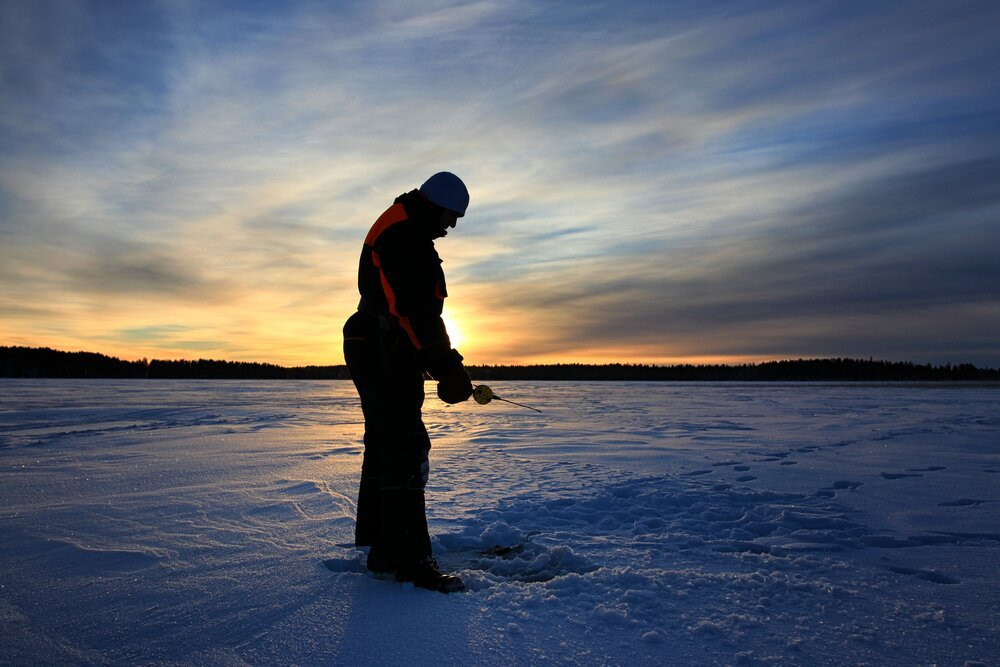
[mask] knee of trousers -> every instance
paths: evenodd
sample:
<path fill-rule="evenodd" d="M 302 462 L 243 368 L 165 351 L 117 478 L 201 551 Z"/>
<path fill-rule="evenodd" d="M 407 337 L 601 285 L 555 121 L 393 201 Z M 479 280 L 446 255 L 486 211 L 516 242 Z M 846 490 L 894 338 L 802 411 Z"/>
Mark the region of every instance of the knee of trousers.
<path fill-rule="evenodd" d="M 424 449 L 420 451 L 405 453 L 388 462 L 383 467 L 381 482 L 382 488 L 386 490 L 396 489 L 421 490 L 426 486 L 429 475 L 429 469 L 428 450 Z"/>

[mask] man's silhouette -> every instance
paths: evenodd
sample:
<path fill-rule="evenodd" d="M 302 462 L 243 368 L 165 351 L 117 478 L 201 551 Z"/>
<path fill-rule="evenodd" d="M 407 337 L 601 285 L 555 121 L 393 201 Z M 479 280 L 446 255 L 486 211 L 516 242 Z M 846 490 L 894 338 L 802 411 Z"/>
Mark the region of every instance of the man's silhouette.
<path fill-rule="evenodd" d="M 370 572 L 445 593 L 465 589 L 459 577 L 440 572 L 432 555 L 424 504 L 424 488 L 428 479 L 430 441 L 421 416 L 425 371 L 438 381 L 437 395 L 447 403 L 465 402 L 474 390 L 459 353 L 453 349 L 441 315 L 447 291 L 441 263 L 433 241 L 444 236 L 465 213 L 470 199 L 463 181 L 450 172 L 440 172 L 430 177 L 419 189 L 400 195 L 368 231 L 361 253 L 358 282 L 361 299 L 357 310 L 344 325 L 344 353 L 349 370 L 360 397 L 365 420 L 364 455 L 357 510 L 356 545 L 370 547 L 366 564 Z"/>

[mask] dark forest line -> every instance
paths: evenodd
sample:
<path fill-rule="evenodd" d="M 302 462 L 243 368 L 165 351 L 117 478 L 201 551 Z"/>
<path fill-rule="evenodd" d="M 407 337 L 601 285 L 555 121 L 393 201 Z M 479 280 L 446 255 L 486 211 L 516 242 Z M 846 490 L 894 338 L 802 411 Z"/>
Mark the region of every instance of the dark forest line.
<path fill-rule="evenodd" d="M 907 362 L 831 358 L 770 361 L 752 364 L 724 365 L 570 364 L 467 366 L 471 376 L 478 381 L 496 380 L 569 381 L 1000 381 L 1000 370 L 966 364 L 937 366 Z M 98 353 L 58 351 L 48 348 L 0 347 L 0 377 L 33 378 L 125 378 L 148 379 L 350 379 L 345 365 L 285 367 L 274 364 L 215 360 L 150 360 L 126 361 Z"/>

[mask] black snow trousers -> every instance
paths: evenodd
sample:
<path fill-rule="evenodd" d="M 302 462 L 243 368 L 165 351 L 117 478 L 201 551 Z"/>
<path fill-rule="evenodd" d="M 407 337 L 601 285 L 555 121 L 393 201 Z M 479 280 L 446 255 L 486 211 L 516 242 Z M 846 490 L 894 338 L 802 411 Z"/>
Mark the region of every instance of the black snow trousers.
<path fill-rule="evenodd" d="M 424 489 L 428 478 L 430 440 L 422 420 L 421 410 L 424 398 L 423 369 L 417 364 L 416 351 L 406 334 L 387 317 L 358 311 L 344 325 L 344 352 L 346 363 L 360 398 L 365 424 L 363 461 L 358 499 L 355 541 L 357 546 L 371 546 L 370 556 L 378 552 L 381 566 L 393 570 L 418 564 L 430 558 L 431 550 L 425 511 Z"/>

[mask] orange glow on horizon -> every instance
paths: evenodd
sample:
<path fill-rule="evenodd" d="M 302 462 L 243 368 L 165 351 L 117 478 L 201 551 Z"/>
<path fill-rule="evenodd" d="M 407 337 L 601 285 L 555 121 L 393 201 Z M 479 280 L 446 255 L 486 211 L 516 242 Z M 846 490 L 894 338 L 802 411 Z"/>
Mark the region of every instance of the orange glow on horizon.
<path fill-rule="evenodd" d="M 93 352 L 130 361 L 143 359 L 186 360 L 207 359 L 275 364 L 288 367 L 343 365 L 342 324 L 354 310 L 354 288 L 335 289 L 339 296 L 328 300 L 307 298 L 290 304 L 280 292 L 259 291 L 243 293 L 231 309 L 207 309 L 199 304 L 170 303 L 123 303 L 121 312 L 109 313 L 83 307 L 69 314 L 79 323 L 72 332 L 50 332 L 45 335 L 26 335 L 12 322 L 0 323 L 0 345 L 44 347 L 70 352 Z M 573 328 L 550 315 L 509 306 L 486 306 L 493 301 L 493 286 L 457 283 L 446 304 L 444 317 L 452 342 L 470 365 L 595 364 L 623 363 L 656 365 L 753 363 L 800 356 L 784 354 L 757 356 L 690 354 L 683 343 L 659 344 L 647 341 L 630 345 L 588 345 L 573 339 Z M 184 327 L 170 322 L 198 322 Z"/>
<path fill-rule="evenodd" d="M 95 340 L 89 342 L 67 337 L 35 338 L 28 340 L 21 336 L 6 337 L 2 345 L 33 347 L 45 347 L 68 352 L 94 352 L 128 361 L 136 361 L 142 359 L 185 360 L 209 359 L 240 362 L 270 363 L 286 367 L 343 365 L 340 335 L 339 331 L 324 340 L 303 340 L 277 350 L 266 345 L 195 350 L 185 348 L 181 345 L 141 345 L 127 346 Z M 475 346 L 465 335 L 467 324 L 452 315 L 446 322 L 454 347 L 464 354 L 466 365 L 528 365 L 573 364 L 596 365 L 615 363 L 664 366 L 679 365 L 736 365 L 797 358 L 810 355 L 775 355 L 750 357 L 730 355 L 694 355 L 645 353 L 625 348 L 615 349 L 572 350 L 562 354 L 557 353 L 530 355 L 491 354 L 489 347 Z"/>

